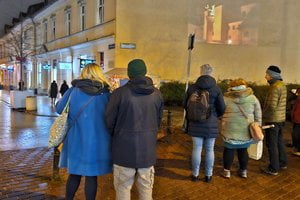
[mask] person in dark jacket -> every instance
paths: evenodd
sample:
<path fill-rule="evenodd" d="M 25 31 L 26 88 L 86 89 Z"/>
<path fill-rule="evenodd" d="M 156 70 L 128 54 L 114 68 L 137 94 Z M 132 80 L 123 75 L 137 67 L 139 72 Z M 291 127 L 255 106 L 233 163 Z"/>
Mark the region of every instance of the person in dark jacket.
<path fill-rule="evenodd" d="M 299 87 L 296 91 L 296 94 L 297 98 L 293 106 L 292 113 L 291 112 L 291 117 L 293 124 L 292 139 L 293 137 L 293 145 L 295 149 L 296 150 L 292 153 L 296 156 L 300 156 L 300 89 Z"/>
<path fill-rule="evenodd" d="M 147 200 L 152 200 L 152 190 L 154 179 L 154 165 L 156 161 L 156 146 L 157 132 L 161 122 L 163 107 L 163 101 L 161 93 L 153 85 L 152 79 L 145 76 L 147 70 L 144 61 L 140 59 L 134 59 L 128 63 L 128 75 L 130 80 L 123 86 L 114 90 L 109 100 L 105 115 L 108 128 L 113 137 L 112 152 L 114 180 L 114 185 L 116 192 L 116 200 L 130 200 L 130 192 L 136 176 L 137 178 L 137 185 L 139 192 L 140 199 Z"/>
<path fill-rule="evenodd" d="M 58 88 L 57 84 L 55 80 L 53 80 L 53 82 L 51 84 L 50 88 L 49 95 L 51 99 L 51 104 L 54 105 L 55 105 L 55 103 L 57 96 L 58 92 Z"/>
<path fill-rule="evenodd" d="M 217 136 L 219 131 L 218 124 L 218 118 L 222 116 L 225 110 L 225 106 L 224 99 L 222 93 L 220 89 L 216 84 L 216 80 L 211 76 L 212 68 L 209 64 L 201 65 L 201 76 L 197 79 L 196 83 L 191 85 L 188 89 L 185 96 L 184 103 L 184 107 L 187 111 L 187 105 L 189 97 L 197 90 L 204 90 L 208 91 L 209 95 L 209 108 L 211 113 L 208 119 L 202 122 L 190 121 L 187 119 L 188 134 L 192 136 L 193 143 L 192 160 L 192 173 L 191 177 L 192 181 L 199 181 L 199 174 L 201 159 L 201 155 L 202 147 L 204 146 L 206 154 L 205 171 L 205 181 L 209 183 L 212 179 L 214 160 L 214 149 L 215 139 Z"/>
<path fill-rule="evenodd" d="M 60 90 L 61 96 L 63 96 L 65 92 L 69 89 L 69 87 L 64 79 L 62 86 L 61 84 Z"/>
<path fill-rule="evenodd" d="M 262 113 L 263 123 L 269 125 L 273 124 L 275 126 L 272 128 L 266 129 L 265 133 L 265 137 L 266 143 L 268 149 L 270 165 L 266 167 L 260 169 L 265 173 L 271 175 L 278 175 L 279 169 L 287 169 L 287 159 L 285 147 L 283 139 L 283 129 L 284 123 L 286 119 L 286 106 L 287 90 L 285 85 L 282 80 L 281 74 L 281 70 L 277 66 L 269 66 L 266 72 L 265 78 L 270 85 L 264 104 Z"/>

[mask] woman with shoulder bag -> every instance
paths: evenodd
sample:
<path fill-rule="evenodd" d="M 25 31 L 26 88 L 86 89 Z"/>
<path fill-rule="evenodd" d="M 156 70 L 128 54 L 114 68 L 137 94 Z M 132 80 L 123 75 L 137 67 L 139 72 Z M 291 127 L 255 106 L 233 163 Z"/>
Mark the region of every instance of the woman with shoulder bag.
<path fill-rule="evenodd" d="M 56 106 L 56 112 L 61 113 L 69 100 L 69 104 L 68 123 L 72 125 L 69 130 L 63 143 L 62 151 L 60 156 L 59 167 L 67 168 L 69 174 L 66 186 L 66 199 L 73 199 L 81 181 L 81 176 L 85 176 L 85 195 L 86 199 L 95 199 L 97 191 L 97 176 L 109 173 L 112 171 L 111 153 L 111 137 L 105 125 L 104 113 L 108 102 L 109 94 L 109 85 L 101 71 L 101 69 L 99 65 L 92 63 L 86 65 L 82 70 L 80 78 L 72 81 L 72 86 L 65 94 Z"/>
<path fill-rule="evenodd" d="M 223 137 L 224 144 L 223 159 L 223 163 L 224 169 L 223 176 L 226 178 L 230 178 L 231 174 L 230 172 L 231 168 L 234 158 L 234 152 L 237 151 L 238 155 L 239 165 L 239 169 L 238 173 L 240 177 L 247 178 L 247 174 L 248 154 L 247 149 L 253 141 L 249 132 L 249 123 L 254 122 L 258 122 L 261 126 L 261 108 L 260 104 L 258 100 L 253 94 L 252 90 L 243 79 L 237 79 L 230 82 L 228 92 L 225 93 L 224 98 L 226 106 L 225 114 L 223 115 L 222 122 L 222 126 L 221 133 Z M 247 114 L 247 118 L 243 116 Z"/>

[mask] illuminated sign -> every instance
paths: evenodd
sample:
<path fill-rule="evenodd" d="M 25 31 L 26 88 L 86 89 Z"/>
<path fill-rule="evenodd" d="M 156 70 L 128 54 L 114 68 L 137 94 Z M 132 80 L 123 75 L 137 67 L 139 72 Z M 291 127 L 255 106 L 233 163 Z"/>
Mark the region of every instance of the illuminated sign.
<path fill-rule="evenodd" d="M 14 66 L 8 66 L 7 69 L 9 71 L 14 71 Z"/>
<path fill-rule="evenodd" d="M 46 70 L 50 70 L 51 69 L 51 65 L 47 64 L 46 64 L 42 66 L 42 69 Z"/>
<path fill-rule="evenodd" d="M 59 69 L 72 69 L 72 63 L 70 62 L 59 62 Z"/>
<path fill-rule="evenodd" d="M 80 68 L 84 68 L 86 64 L 93 63 L 95 62 L 95 60 L 89 59 L 80 59 Z"/>

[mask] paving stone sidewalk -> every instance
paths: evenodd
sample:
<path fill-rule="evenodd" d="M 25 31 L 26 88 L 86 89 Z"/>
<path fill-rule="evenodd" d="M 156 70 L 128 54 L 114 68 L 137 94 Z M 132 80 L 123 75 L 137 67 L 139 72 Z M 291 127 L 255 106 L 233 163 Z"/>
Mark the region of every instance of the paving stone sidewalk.
<path fill-rule="evenodd" d="M 250 160 L 249 165 L 249 178 L 245 180 L 237 176 L 237 158 L 233 167 L 233 174 L 232 178 L 228 180 L 221 177 L 222 165 L 222 147 L 220 137 L 217 141 L 216 146 L 216 159 L 214 171 L 213 182 L 209 184 L 202 181 L 195 183 L 190 181 L 189 177 L 190 173 L 190 161 L 192 145 L 191 138 L 182 132 L 179 126 L 182 112 L 178 111 L 173 111 L 173 124 L 172 133 L 170 136 L 170 143 L 167 143 L 167 138 L 163 137 L 159 140 L 157 149 L 158 157 L 153 195 L 154 199 L 171 200 L 176 199 L 180 200 L 199 199 L 234 199 L 268 199 L 272 200 L 279 199 L 283 200 L 288 199 L 300 199 L 300 158 L 291 155 L 291 149 L 287 149 L 289 161 L 288 169 L 280 172 L 279 176 L 270 176 L 261 174 L 259 168 L 265 165 L 267 158 L 266 153 L 261 161 Z M 64 199 L 64 193 L 67 174 L 65 170 L 60 170 L 61 181 L 51 181 L 52 169 L 53 150 L 46 148 L 34 148 L 32 149 L 5 151 L 0 152 L 1 163 L 0 168 L 0 199 Z M 112 174 L 98 177 L 99 188 L 98 189 L 97 199 L 106 200 L 115 199 L 113 187 Z M 83 180 L 75 199 L 84 199 Z M 289 139 L 291 125 L 287 124 L 284 135 Z M 136 187 L 134 187 L 132 194 L 134 199 L 138 199 Z M 201 178 L 204 178 L 202 166 L 201 173 Z"/>

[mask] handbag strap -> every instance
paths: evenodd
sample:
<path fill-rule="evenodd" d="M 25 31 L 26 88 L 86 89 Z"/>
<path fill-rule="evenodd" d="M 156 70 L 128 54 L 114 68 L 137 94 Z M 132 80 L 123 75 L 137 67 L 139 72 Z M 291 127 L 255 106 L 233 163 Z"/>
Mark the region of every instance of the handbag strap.
<path fill-rule="evenodd" d="M 70 125 L 69 127 L 68 125 L 68 130 L 70 130 L 70 129 L 75 123 L 77 119 L 80 115 L 82 112 L 87 106 L 95 97 L 96 96 L 91 96 L 93 97 L 90 97 L 88 101 L 82 106 L 80 110 L 77 114 L 76 117 L 75 117 Z"/>
<path fill-rule="evenodd" d="M 239 109 L 243 115 L 248 121 L 249 119 L 247 115 L 243 109 L 240 107 L 242 106 L 240 106 L 237 104 L 236 104 Z"/>

